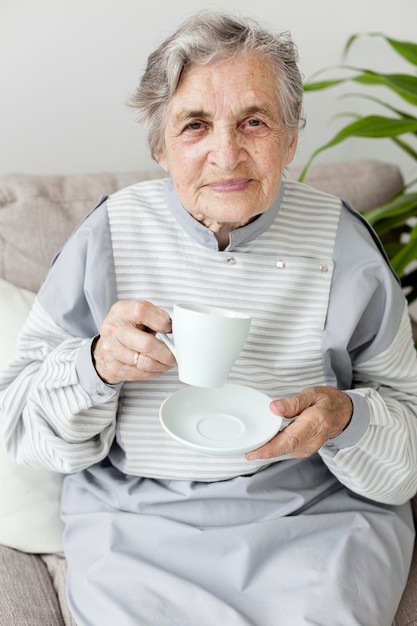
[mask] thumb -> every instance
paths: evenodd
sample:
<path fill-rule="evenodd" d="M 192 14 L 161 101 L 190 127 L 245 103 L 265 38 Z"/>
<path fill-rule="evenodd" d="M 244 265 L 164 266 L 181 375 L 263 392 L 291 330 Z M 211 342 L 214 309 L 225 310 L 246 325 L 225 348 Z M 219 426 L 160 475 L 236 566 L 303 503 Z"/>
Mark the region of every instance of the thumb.
<path fill-rule="evenodd" d="M 306 387 L 299 392 L 299 393 L 272 401 L 270 405 L 271 411 L 277 415 L 282 415 L 282 417 L 295 417 L 316 403 L 320 397 L 320 387 Z"/>
<path fill-rule="evenodd" d="M 277 415 L 288 418 L 292 418 L 298 416 L 304 408 L 309 405 L 309 401 L 306 406 L 302 393 L 301 393 L 290 396 L 274 400 L 270 403 L 270 408 L 273 413 Z"/>

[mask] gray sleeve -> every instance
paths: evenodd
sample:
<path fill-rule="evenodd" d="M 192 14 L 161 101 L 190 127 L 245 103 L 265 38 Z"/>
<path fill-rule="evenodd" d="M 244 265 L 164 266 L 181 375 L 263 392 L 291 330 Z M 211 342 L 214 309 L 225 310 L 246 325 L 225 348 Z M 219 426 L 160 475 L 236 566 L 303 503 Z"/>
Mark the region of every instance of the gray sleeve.
<path fill-rule="evenodd" d="M 367 361 L 384 352 L 393 342 L 400 326 L 405 304 L 405 299 L 398 280 L 391 267 L 378 237 L 362 216 L 346 203 L 343 203 L 335 246 L 334 260 L 335 266 L 325 330 L 323 336 L 323 357 L 328 380 L 339 388 L 348 392 L 353 402 L 354 410 L 351 422 L 342 434 L 330 442 L 328 446 L 335 450 L 355 444 L 364 434 L 369 424 L 370 417 L 369 406 L 355 390 L 355 368 L 359 363 Z"/>
<path fill-rule="evenodd" d="M 117 297 L 116 290 L 112 247 L 105 197 L 79 225 L 64 247 L 54 259 L 50 271 L 42 285 L 37 297 L 41 305 L 57 325 L 72 336 L 91 339 L 98 334 L 101 324 Z M 121 386 L 109 386 L 102 382 L 93 367 L 89 342 L 81 347 L 76 360 L 76 369 L 81 386 L 86 390 L 93 402 L 97 404 L 105 402 L 113 396 L 115 390 Z"/>
<path fill-rule="evenodd" d="M 353 379 L 353 364 L 366 361 L 380 354 L 390 346 L 398 331 L 403 313 L 405 301 L 398 279 L 392 270 L 376 235 L 362 217 L 344 202 L 342 209 L 335 246 L 334 259 L 335 266 L 330 295 L 328 313 L 323 339 L 323 353 L 326 370 L 329 376 L 335 373 L 338 387 L 349 389 Z"/>
<path fill-rule="evenodd" d="M 339 227 L 333 279 L 327 322 L 323 337 L 323 357 L 330 383 L 347 392 L 355 405 L 352 421 L 342 434 L 326 443 L 319 452 L 324 461 L 339 480 L 354 492 L 377 501 L 393 504 L 403 503 L 413 495 L 417 487 L 417 362 L 406 301 L 399 282 L 381 250 L 374 234 L 350 208 L 344 205 Z"/>
<path fill-rule="evenodd" d="M 54 261 L 20 335 L 16 356 L 0 375 L 0 407 L 5 417 L 4 441 L 9 452 L 17 461 L 39 468 L 46 467 L 58 472 L 69 473 L 85 468 L 105 457 L 113 441 L 115 429 L 119 386 L 106 385 L 98 376 L 92 364 L 91 351 L 91 338 L 98 333 L 102 320 L 115 300 L 115 282 L 110 237 L 105 204 L 101 204 L 79 226 Z"/>
<path fill-rule="evenodd" d="M 56 256 L 38 294 L 38 300 L 57 325 L 72 335 L 80 337 L 92 337 L 97 334 L 103 320 L 112 305 L 116 300 L 116 291 L 112 248 L 105 198 L 102 200 L 75 230 L 63 248 Z"/>

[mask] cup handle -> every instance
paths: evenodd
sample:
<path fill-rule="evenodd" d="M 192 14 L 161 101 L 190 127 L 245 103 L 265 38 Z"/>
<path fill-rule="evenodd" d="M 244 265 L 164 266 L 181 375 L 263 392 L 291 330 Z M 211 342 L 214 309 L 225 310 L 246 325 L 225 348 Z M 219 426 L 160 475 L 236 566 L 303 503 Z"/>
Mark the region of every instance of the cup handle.
<path fill-rule="evenodd" d="M 169 338 L 167 334 L 163 332 L 157 332 L 156 337 L 162 341 L 170 350 L 173 354 L 175 358 L 177 358 L 175 345 L 173 341 Z"/>

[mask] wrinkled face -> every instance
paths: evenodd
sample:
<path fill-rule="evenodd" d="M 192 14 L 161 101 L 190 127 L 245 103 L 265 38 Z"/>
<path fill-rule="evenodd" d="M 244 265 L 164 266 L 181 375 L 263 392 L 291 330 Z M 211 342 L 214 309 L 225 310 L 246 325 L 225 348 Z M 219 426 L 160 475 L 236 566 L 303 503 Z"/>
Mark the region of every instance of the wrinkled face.
<path fill-rule="evenodd" d="M 270 207 L 279 189 L 282 169 L 292 161 L 297 141 L 297 132 L 290 136 L 282 121 L 276 95 L 277 79 L 263 57 L 252 53 L 234 58 L 219 60 L 205 66 L 192 66 L 185 72 L 168 108 L 164 138 L 164 146 L 160 154 L 156 155 L 161 166 L 172 176 L 177 193 L 184 207 L 200 221 L 203 216 L 221 223 L 246 223 Z"/>

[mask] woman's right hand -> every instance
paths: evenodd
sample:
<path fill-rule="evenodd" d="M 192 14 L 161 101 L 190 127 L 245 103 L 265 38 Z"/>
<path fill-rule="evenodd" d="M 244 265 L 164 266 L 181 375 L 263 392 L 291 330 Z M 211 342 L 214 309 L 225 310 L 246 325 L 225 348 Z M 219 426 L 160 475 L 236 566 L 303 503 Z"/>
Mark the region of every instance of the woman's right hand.
<path fill-rule="evenodd" d="M 96 370 L 101 379 L 108 384 L 116 384 L 126 381 L 149 379 L 158 377 L 176 365 L 174 356 L 162 341 L 158 340 L 154 335 L 158 332 L 171 332 L 171 320 L 167 312 L 147 301 L 129 300 L 123 300 L 114 304 L 105 318 L 100 329 L 100 334 L 93 347 L 92 354 Z"/>

